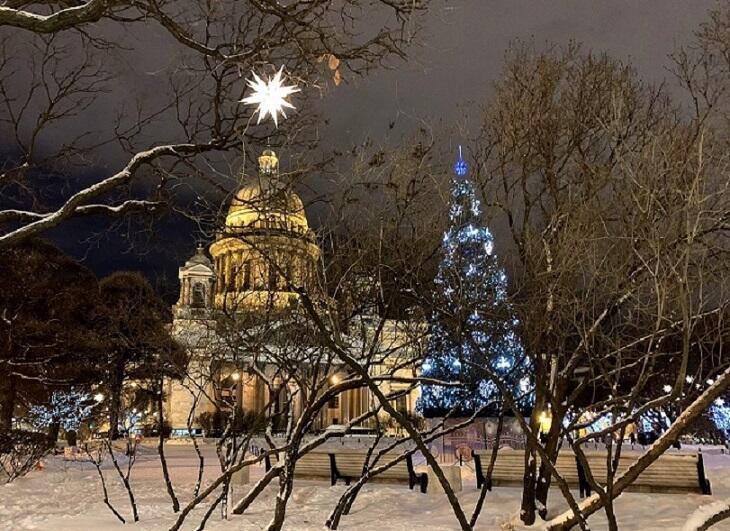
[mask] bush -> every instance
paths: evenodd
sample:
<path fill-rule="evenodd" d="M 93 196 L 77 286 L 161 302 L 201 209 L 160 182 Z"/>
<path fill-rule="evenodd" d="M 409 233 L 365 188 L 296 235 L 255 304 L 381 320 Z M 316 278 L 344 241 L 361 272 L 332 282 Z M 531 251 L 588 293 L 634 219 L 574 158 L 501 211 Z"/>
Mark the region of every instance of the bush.
<path fill-rule="evenodd" d="M 146 424 L 142 426 L 141 430 L 141 434 L 145 437 L 158 437 L 160 432 L 158 422 L 153 424 Z M 172 426 L 166 419 L 163 423 L 162 432 L 164 439 L 169 439 L 172 432 Z"/>
<path fill-rule="evenodd" d="M 212 412 L 203 412 L 196 418 L 196 422 L 200 425 L 203 430 L 206 437 L 220 437 L 230 421 L 233 433 L 245 433 L 251 431 L 263 430 L 266 425 L 266 419 L 263 415 L 259 417 L 259 415 L 253 411 L 243 411 L 237 414 L 232 417 L 232 412 L 219 410 Z"/>
<path fill-rule="evenodd" d="M 23 476 L 33 469 L 46 454 L 51 450 L 52 446 L 48 444 L 47 434 L 41 433 L 14 430 L 10 431 L 0 432 L 0 483 L 10 483 L 15 479 Z"/>
<path fill-rule="evenodd" d="M 201 427 L 206 437 L 214 436 L 216 429 L 216 415 L 212 412 L 207 411 L 198 415 L 196 419 L 196 423 Z"/>

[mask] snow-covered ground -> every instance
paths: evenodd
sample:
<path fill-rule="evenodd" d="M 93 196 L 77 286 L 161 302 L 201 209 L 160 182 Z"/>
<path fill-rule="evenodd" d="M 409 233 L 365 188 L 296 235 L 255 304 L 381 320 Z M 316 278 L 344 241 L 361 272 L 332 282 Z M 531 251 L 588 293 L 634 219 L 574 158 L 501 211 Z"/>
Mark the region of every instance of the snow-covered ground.
<path fill-rule="evenodd" d="M 158 459 L 153 449 L 144 448 L 133 469 L 131 480 L 140 513 L 140 523 L 122 525 L 103 503 L 98 475 L 91 463 L 66 462 L 60 457 L 48 458 L 45 469 L 35 471 L 9 485 L 0 486 L 0 530 L 46 530 L 101 531 L 117 529 L 167 530 L 175 520 L 164 485 Z M 402 485 L 377 484 L 364 487 L 349 517 L 344 517 L 340 528 L 344 530 L 425 530 L 433 531 L 457 529 L 451 509 L 443 494 L 421 494 Z M 730 456 L 714 452 L 705 452 L 705 463 L 714 491 L 714 496 L 626 493 L 616 503 L 621 531 L 681 530 L 689 516 L 702 505 L 730 499 Z M 322 530 L 327 516 L 344 490 L 344 486 L 331 487 L 325 482 L 298 480 L 289 506 L 286 529 L 299 531 Z M 489 493 L 477 529 L 490 530 L 513 529 L 506 523 L 515 522 L 519 509 L 520 491 L 516 488 L 496 488 Z M 197 460 L 190 445 L 168 445 L 167 454 L 175 487 L 183 505 L 191 498 L 197 472 Z M 205 529 L 263 529 L 271 517 L 276 490 L 270 486 L 244 516 L 231 515 L 228 521 L 221 520 L 219 511 L 214 514 Z M 104 469 L 113 505 L 126 517 L 131 516 L 128 500 L 114 470 L 108 465 Z M 478 496 L 471 470 L 464 467 L 464 490 L 458 495 L 465 511 L 471 511 Z M 205 478 L 213 478 L 217 470 L 213 446 L 205 445 L 206 465 Z M 189 515 L 185 529 L 195 529 L 204 512 L 204 507 Z M 591 529 L 598 530 L 607 528 L 601 514 L 590 518 Z M 263 473 L 263 468 L 256 466 L 251 475 L 252 482 Z M 564 508 L 556 492 L 553 513 Z M 247 491 L 245 486 L 234 488 L 234 499 Z M 730 522 L 725 521 L 712 529 L 730 530 Z"/>

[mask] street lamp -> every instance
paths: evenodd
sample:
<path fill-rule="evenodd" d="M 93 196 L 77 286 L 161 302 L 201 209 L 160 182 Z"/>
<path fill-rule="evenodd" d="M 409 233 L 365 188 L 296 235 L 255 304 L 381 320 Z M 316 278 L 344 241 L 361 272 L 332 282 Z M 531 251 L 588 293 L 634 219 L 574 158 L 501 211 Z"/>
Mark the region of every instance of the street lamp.
<path fill-rule="evenodd" d="M 552 411 L 548 408 L 540 413 L 538 417 L 539 431 L 542 436 L 546 436 L 549 432 L 551 428 L 552 424 Z"/>

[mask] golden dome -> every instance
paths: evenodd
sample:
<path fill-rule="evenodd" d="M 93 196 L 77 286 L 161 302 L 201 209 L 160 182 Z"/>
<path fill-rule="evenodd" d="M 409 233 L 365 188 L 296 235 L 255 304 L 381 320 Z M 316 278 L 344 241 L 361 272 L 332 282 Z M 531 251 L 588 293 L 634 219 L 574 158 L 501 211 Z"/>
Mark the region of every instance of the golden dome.
<path fill-rule="evenodd" d="M 299 298 L 293 286 L 306 289 L 313 293 L 318 291 L 317 271 L 320 254 L 313 231 L 309 228 L 302 199 L 278 179 L 278 159 L 273 151 L 266 149 L 259 158 L 259 173 L 238 190 L 231 202 L 227 216 L 224 230 L 210 247 L 217 277 L 215 300 L 216 307 L 236 310 L 255 310 L 272 306 L 279 309 L 286 308 Z"/>
<path fill-rule="evenodd" d="M 232 201 L 226 220 L 226 229 L 238 232 L 243 230 L 259 228 L 278 228 L 306 234 L 309 228 L 303 203 L 298 195 L 281 184 L 264 176 L 258 176 L 238 190 Z"/>

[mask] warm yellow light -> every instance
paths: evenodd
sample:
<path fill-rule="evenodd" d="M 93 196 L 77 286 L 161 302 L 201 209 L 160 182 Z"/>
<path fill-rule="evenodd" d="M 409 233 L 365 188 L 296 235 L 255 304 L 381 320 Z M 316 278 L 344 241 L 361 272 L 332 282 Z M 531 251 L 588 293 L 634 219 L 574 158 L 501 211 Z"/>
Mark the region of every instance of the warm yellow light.
<path fill-rule="evenodd" d="M 240 374 L 237 372 L 235 372 L 231 374 L 231 377 L 234 381 L 238 381 L 240 378 Z"/>
<path fill-rule="evenodd" d="M 550 410 L 546 410 L 541 412 L 538 418 L 539 428 L 540 432 L 547 434 L 550 430 L 552 423 L 552 414 Z"/>
<path fill-rule="evenodd" d="M 336 375 L 332 375 L 330 378 L 330 382 L 334 385 L 338 384 L 340 382 L 340 378 Z"/>

